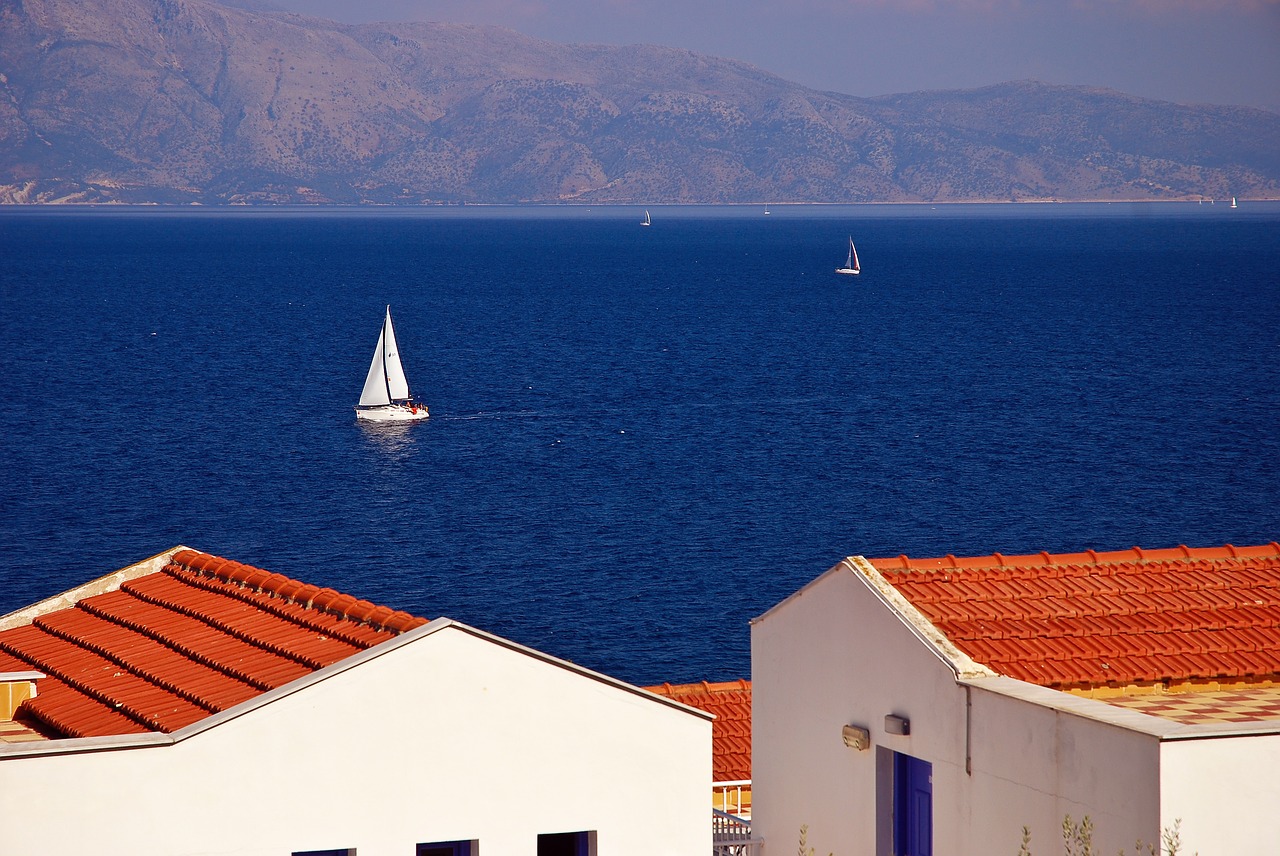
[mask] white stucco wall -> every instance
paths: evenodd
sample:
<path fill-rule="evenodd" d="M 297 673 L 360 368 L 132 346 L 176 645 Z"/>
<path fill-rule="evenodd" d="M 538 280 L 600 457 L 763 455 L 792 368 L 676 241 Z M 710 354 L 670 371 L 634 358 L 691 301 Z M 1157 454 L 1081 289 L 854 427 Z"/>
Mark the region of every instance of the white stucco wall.
<path fill-rule="evenodd" d="M 949 671 L 849 571 L 836 568 L 752 623 L 753 732 L 753 828 L 766 841 L 766 854 L 794 852 L 801 825 L 808 826 L 808 844 L 818 852 L 850 856 L 876 853 L 876 745 L 899 751 L 933 762 L 935 795 L 963 769 L 963 699 Z M 873 748 L 860 752 L 845 747 L 840 731 L 845 723 L 869 727 Z M 911 736 L 885 734 L 884 716 L 893 712 L 911 719 Z"/>
<path fill-rule="evenodd" d="M 0 826 L 4 854 L 122 854 L 286 854 L 299 850 L 351 847 L 361 856 L 406 856 L 418 842 L 479 838 L 481 854 L 535 854 L 537 833 L 596 830 L 600 854 L 707 856 L 711 846 L 707 792 L 711 777 L 711 721 L 609 680 L 584 674 L 455 625 L 438 628 L 438 623 L 401 637 L 411 641 L 271 702 L 172 745 L 52 756 L 0 757 Z"/>
<path fill-rule="evenodd" d="M 839 566 L 755 621 L 752 627 L 754 825 L 770 854 L 793 852 L 801 824 L 808 825 L 808 843 L 817 853 L 855 856 L 888 852 L 890 790 L 878 797 L 884 809 L 877 820 L 877 747 L 911 755 L 932 763 L 935 853 L 977 856 L 1017 852 L 1023 825 L 1031 827 L 1034 854 L 1060 853 L 1062 817 L 1092 817 L 1099 853 L 1130 851 L 1137 838 L 1152 842 L 1159 830 L 1159 743 L 1157 738 L 1079 713 L 1107 713 L 1107 705 L 1084 699 L 1067 699 L 1067 710 L 1046 707 L 1035 700 L 1063 695 L 1005 678 L 977 679 L 966 689 L 951 666 L 854 572 Z M 845 723 L 869 727 L 873 748 L 862 753 L 844 747 L 840 732 Z M 906 716 L 912 725 L 909 737 L 884 733 L 884 716 L 890 712 Z M 972 772 L 966 772 L 966 745 Z"/>
<path fill-rule="evenodd" d="M 1171 740 L 1162 743 L 1161 787 L 1162 791 L 1161 829 L 1172 829 L 1180 819 L 1181 853 L 1203 856 L 1232 856 L 1244 853 L 1271 853 L 1280 849 L 1275 819 L 1280 808 L 1280 735 L 1233 735 L 1207 739 Z"/>
<path fill-rule="evenodd" d="M 968 853 L 1017 852 L 1023 825 L 1030 828 L 1034 854 L 1055 854 L 1061 848 L 1063 819 L 1068 815 L 1078 822 L 1088 815 L 1093 824 L 1095 852 L 1109 854 L 1131 852 L 1136 841 L 1155 842 L 1159 828 L 1160 743 L 1155 736 L 1130 730 L 1088 714 L 1111 718 L 1113 709 L 1101 702 L 1076 698 L 1008 679 L 995 679 L 992 688 L 971 687 L 972 775 L 962 786 L 959 799 L 968 802 Z"/>

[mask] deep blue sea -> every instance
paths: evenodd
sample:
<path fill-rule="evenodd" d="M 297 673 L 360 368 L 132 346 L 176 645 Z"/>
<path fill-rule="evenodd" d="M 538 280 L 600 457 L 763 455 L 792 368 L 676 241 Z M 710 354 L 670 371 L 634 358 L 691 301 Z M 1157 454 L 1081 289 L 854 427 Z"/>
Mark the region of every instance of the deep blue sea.
<path fill-rule="evenodd" d="M 749 677 L 749 621 L 849 554 L 924 556 L 1264 543 L 1280 538 L 1280 204 L 1245 203 L 1234 212 L 1222 204 L 986 206 L 703 208 L 652 208 L 653 227 L 640 228 L 641 208 L 464 208 L 417 210 L 0 210 L 0 615 L 181 543 L 428 617 L 448 616 L 637 684 Z M 432 408 L 426 424 L 368 428 L 353 415 L 386 304 L 391 305 L 411 386 Z M 864 274 L 840 278 L 849 234 L 857 241 Z"/>

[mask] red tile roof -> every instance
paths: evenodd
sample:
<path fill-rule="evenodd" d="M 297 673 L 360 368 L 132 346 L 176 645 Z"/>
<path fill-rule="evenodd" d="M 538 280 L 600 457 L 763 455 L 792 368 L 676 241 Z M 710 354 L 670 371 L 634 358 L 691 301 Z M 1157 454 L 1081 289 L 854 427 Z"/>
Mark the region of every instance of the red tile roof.
<path fill-rule="evenodd" d="M 714 683 L 705 682 L 690 684 L 674 685 L 667 683 L 646 689 L 686 705 L 714 714 L 712 741 L 713 757 L 713 782 L 746 781 L 751 779 L 751 683 L 742 679 L 734 682 Z"/>
<path fill-rule="evenodd" d="M 1077 690 L 1103 686 L 1224 680 L 1247 684 L 1280 677 L 1280 544 L 1262 546 L 1152 550 L 1006 556 L 871 559 L 870 564 L 967 656 L 999 673 L 1046 687 Z"/>
<path fill-rule="evenodd" d="M 0 632 L 0 672 L 34 670 L 48 675 L 37 683 L 38 696 L 23 703 L 15 718 L 49 737 L 85 737 L 175 731 L 422 625 L 427 620 L 194 550 L 181 550 L 157 572 L 135 577 L 106 592 L 82 598 L 73 606 L 39 614 L 29 622 Z"/>

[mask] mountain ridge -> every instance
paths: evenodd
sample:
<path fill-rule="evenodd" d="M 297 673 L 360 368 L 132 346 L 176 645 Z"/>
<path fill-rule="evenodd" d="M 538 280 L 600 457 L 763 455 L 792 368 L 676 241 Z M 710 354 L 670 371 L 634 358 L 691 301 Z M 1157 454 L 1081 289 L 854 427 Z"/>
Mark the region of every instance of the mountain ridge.
<path fill-rule="evenodd" d="M 866 98 L 802 87 L 744 62 L 653 45 L 562 45 L 491 26 L 421 22 L 349 25 L 290 13 L 258 12 L 202 0 L 16 0 L 0 11 L 0 203 L 106 202 L 232 204 L 279 203 L 408 204 L 547 202 L 613 203 L 882 202 L 1280 198 L 1280 115 L 1253 108 L 1172 104 L 1101 89 L 1018 81 L 970 90 L 943 90 Z"/>

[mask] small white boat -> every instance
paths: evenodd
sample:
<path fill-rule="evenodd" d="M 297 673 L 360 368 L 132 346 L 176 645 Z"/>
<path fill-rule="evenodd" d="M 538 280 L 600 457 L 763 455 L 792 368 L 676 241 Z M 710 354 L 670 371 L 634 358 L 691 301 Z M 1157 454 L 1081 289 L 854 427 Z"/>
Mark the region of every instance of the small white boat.
<path fill-rule="evenodd" d="M 1236 197 L 1233 196 L 1232 199 L 1231 203 L 1230 208 L 1234 209 L 1238 208 Z"/>
<path fill-rule="evenodd" d="M 641 221 L 641 225 L 647 227 L 651 225 L 651 220 L 650 215 L 648 210 L 646 210 L 644 215 L 644 219 Z"/>
<path fill-rule="evenodd" d="M 415 421 L 428 418 L 428 409 L 426 405 L 413 400 L 399 355 L 390 310 L 388 306 L 371 365 L 356 410 L 357 418 L 372 421 Z"/>
<path fill-rule="evenodd" d="M 837 274 L 856 275 L 860 274 L 860 264 L 852 238 L 850 236 L 848 257 L 844 267 L 835 269 Z"/>
<path fill-rule="evenodd" d="M 763 212 L 766 216 L 770 214 L 770 212 L 768 204 L 766 203 L 764 207 L 764 212 Z"/>

